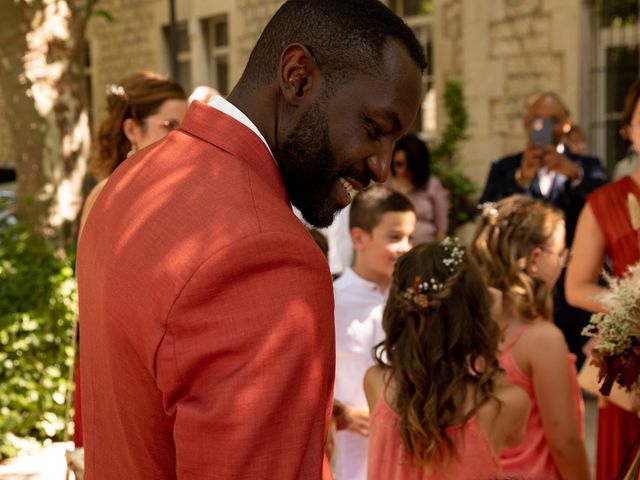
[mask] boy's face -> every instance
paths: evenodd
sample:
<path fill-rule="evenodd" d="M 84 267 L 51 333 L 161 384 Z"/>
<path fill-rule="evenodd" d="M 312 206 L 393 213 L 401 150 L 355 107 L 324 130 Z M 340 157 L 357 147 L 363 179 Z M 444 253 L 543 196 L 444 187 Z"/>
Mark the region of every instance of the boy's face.
<path fill-rule="evenodd" d="M 356 262 L 365 270 L 370 280 L 381 279 L 391 280 L 396 260 L 413 247 L 413 239 L 416 223 L 416 214 L 410 210 L 405 212 L 387 212 L 383 214 L 379 222 L 369 233 L 359 228 L 352 229 L 352 238 L 356 254 Z"/>

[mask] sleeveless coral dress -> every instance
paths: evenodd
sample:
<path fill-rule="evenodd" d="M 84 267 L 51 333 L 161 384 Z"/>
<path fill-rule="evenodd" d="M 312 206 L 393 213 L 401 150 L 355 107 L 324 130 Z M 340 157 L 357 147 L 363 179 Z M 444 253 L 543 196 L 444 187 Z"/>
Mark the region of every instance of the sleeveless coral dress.
<path fill-rule="evenodd" d="M 525 331 L 537 322 L 546 321 L 542 319 L 537 319 L 523 326 L 510 341 L 501 348 L 500 363 L 506 374 L 506 382 L 521 387 L 528 394 L 531 404 L 531 409 L 524 438 L 519 446 L 513 449 L 501 450 L 500 461 L 503 472 L 510 478 L 523 478 L 529 480 L 561 480 L 560 474 L 551 455 L 551 451 L 545 436 L 541 417 L 535 394 L 532 378 L 526 375 L 516 363 L 511 350 Z M 568 359 L 571 374 L 567 380 L 570 382 L 574 409 L 582 437 L 584 438 L 584 407 L 580 390 L 577 381 L 577 374 L 575 364 L 577 357 L 573 354 L 569 354 Z"/>
<path fill-rule="evenodd" d="M 373 411 L 370 421 L 368 460 L 368 480 L 491 480 L 499 478 L 500 468 L 497 456 L 486 433 L 473 416 L 465 426 L 453 426 L 446 429 L 446 433 L 453 443 L 457 455 L 445 464 L 445 471 L 435 466 L 413 466 L 406 460 L 400 434 L 400 416 L 390 407 L 385 398 L 386 386 Z"/>
<path fill-rule="evenodd" d="M 640 200 L 640 188 L 632 178 L 628 176 L 600 188 L 588 196 L 588 202 L 592 209 L 596 220 L 604 236 L 606 245 L 606 254 L 612 262 L 614 276 L 619 277 L 623 275 L 627 268 L 640 260 L 640 252 L 637 232 L 632 229 L 627 206 L 627 194 L 633 192 Z M 640 420 L 635 413 L 628 412 L 608 402 L 599 408 L 598 417 L 596 480 L 608 480 L 615 479 L 625 460 L 632 461 L 634 452 L 628 452 L 640 434 Z"/>

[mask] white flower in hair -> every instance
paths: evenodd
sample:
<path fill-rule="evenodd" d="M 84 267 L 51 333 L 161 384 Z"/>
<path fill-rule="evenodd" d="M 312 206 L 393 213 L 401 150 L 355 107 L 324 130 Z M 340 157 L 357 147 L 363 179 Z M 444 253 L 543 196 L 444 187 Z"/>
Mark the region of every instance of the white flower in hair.
<path fill-rule="evenodd" d="M 498 214 L 497 206 L 496 202 L 484 202 L 477 207 L 481 210 L 482 216 L 488 219 L 491 224 L 495 224 Z"/>
<path fill-rule="evenodd" d="M 106 88 L 106 94 L 109 95 L 120 96 L 124 96 L 125 94 L 125 88 L 120 85 L 113 84 L 109 84 Z"/>
<path fill-rule="evenodd" d="M 459 239 L 455 237 L 447 237 L 440 243 L 448 255 L 443 261 L 443 264 L 453 273 L 458 265 L 460 265 L 464 260 L 464 251 L 461 246 Z"/>

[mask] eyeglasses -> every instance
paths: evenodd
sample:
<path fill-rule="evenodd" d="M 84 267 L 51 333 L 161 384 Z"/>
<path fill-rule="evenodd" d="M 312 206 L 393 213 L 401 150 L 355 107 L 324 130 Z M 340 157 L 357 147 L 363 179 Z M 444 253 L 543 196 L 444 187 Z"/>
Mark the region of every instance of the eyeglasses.
<path fill-rule="evenodd" d="M 562 264 L 562 265 L 566 265 L 569 255 L 569 249 L 565 247 L 564 249 L 559 252 L 556 252 L 551 249 L 547 247 L 546 247 L 542 249 L 543 251 L 544 252 L 549 254 L 556 255 Z"/>
<path fill-rule="evenodd" d="M 168 131 L 172 131 L 176 129 L 180 126 L 180 122 L 176 120 L 159 120 L 148 118 L 143 120 L 143 123 L 156 125 L 160 126 L 164 128 Z"/>

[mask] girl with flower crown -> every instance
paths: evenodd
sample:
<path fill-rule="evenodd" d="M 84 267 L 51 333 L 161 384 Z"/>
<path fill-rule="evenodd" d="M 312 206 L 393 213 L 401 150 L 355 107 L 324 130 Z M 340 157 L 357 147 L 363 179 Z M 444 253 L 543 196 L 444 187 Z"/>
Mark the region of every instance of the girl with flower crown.
<path fill-rule="evenodd" d="M 448 238 L 440 243 L 419 245 L 398 259 L 383 319 L 385 338 L 375 349 L 376 365 L 367 371 L 363 382 L 371 413 L 369 437 L 368 480 L 433 479 L 485 480 L 495 478 L 500 472 L 498 454 L 503 447 L 517 445 L 522 437 L 529 408 L 527 396 L 521 389 L 503 384 L 497 358 L 499 330 L 490 313 L 490 296 L 478 269 L 457 241 Z"/>
<path fill-rule="evenodd" d="M 532 198 L 516 195 L 484 207 L 482 219 L 476 231 L 471 253 L 477 261 L 489 285 L 503 292 L 503 304 L 499 322 L 504 329 L 504 336 L 501 346 L 500 363 L 507 375 L 507 381 L 524 389 L 529 396 L 532 405 L 524 441 L 516 448 L 504 450 L 500 457 L 503 473 L 518 478 L 549 480 L 579 480 L 591 478 L 584 442 L 583 408 L 581 395 L 577 382 L 575 355 L 570 354 L 562 332 L 553 322 L 552 291 L 566 261 L 564 214 L 554 208 Z"/>

